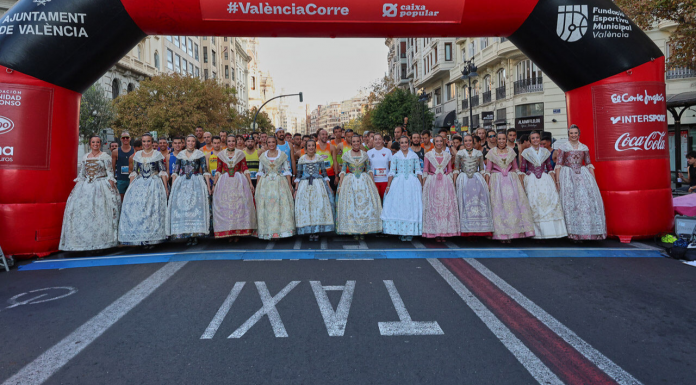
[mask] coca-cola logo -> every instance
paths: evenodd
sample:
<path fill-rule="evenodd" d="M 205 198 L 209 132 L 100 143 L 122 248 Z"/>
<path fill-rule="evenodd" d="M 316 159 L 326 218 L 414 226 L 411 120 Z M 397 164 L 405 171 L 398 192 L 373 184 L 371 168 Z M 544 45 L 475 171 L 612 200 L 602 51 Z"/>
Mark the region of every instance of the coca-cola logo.
<path fill-rule="evenodd" d="M 637 151 L 648 150 L 646 151 L 655 150 L 665 150 L 665 138 L 666 132 L 655 131 L 650 134 L 645 136 L 631 136 L 629 133 L 625 133 L 619 136 L 615 143 L 614 149 L 619 152 L 630 150 Z"/>
<path fill-rule="evenodd" d="M 611 97 L 612 103 L 622 103 L 641 102 L 647 105 L 651 102 L 654 104 L 656 104 L 665 100 L 664 94 L 658 94 L 650 95 L 647 90 L 644 90 L 644 94 L 638 94 L 632 95 L 628 93 L 620 94 L 613 94 Z"/>
<path fill-rule="evenodd" d="M 6 117 L 0 116 L 0 134 L 4 134 L 9 132 L 15 127 L 14 122 L 10 119 Z"/>

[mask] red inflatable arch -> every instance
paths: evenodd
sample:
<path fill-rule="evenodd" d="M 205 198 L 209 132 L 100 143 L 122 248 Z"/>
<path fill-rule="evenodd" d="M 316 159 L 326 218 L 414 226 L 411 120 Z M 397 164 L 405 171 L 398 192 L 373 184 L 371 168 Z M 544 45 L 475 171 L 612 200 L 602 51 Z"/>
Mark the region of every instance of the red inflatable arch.
<path fill-rule="evenodd" d="M 668 151 L 665 144 L 667 130 L 663 55 L 653 42 L 609 0 L 425 0 L 403 3 L 398 0 L 270 0 L 266 2 L 218 0 L 181 0 L 173 1 L 125 0 L 21 0 L 0 21 L 0 243 L 7 254 L 45 254 L 57 250 L 64 207 L 76 174 L 80 94 L 148 34 L 284 37 L 409 37 L 506 36 L 566 92 L 568 120 L 582 128 L 582 141 L 587 144 L 597 167 L 596 174 L 605 204 L 609 234 L 626 240 L 648 236 L 671 228 L 672 208 Z"/>

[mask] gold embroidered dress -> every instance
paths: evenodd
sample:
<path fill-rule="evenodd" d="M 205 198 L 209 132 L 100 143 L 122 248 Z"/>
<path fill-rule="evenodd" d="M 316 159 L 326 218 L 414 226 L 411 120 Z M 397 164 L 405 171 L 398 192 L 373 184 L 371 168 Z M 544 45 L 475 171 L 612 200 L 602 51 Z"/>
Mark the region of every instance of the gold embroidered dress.
<path fill-rule="evenodd" d="M 380 218 L 382 210 L 381 201 L 376 187 L 371 177 L 372 173 L 367 154 L 361 150 L 360 156 L 354 157 L 350 151 L 343 156 L 343 163 L 341 175 L 345 175 L 338 195 L 337 208 L 337 234 L 361 234 L 378 233 L 382 231 L 382 222 Z"/>
<path fill-rule="evenodd" d="M 286 177 L 291 175 L 290 166 L 287 155 L 282 151 L 278 149 L 278 156 L 270 158 L 267 151 L 259 157 L 260 164 L 257 176 L 263 178 L 258 182 L 255 195 L 257 207 L 258 238 L 268 240 L 295 236 L 294 202 L 291 190 Z"/>

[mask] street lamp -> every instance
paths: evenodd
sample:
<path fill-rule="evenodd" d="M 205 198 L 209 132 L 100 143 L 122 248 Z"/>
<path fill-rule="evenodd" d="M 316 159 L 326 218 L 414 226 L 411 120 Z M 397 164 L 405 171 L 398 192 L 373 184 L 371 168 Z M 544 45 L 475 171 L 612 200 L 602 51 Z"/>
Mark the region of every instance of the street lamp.
<path fill-rule="evenodd" d="M 462 80 L 468 80 L 469 114 L 469 132 L 471 132 L 473 128 L 473 114 L 472 110 L 471 89 L 471 77 L 478 77 L 477 68 L 473 61 L 473 57 L 469 60 L 464 62 L 464 66 L 462 70 Z"/>
<path fill-rule="evenodd" d="M 303 101 L 303 94 L 304 93 L 300 92 L 297 94 L 290 94 L 277 96 L 272 98 L 268 100 L 258 108 L 254 117 L 252 125 L 252 130 L 255 130 L 256 126 L 256 120 L 259 113 L 263 107 L 271 101 L 275 99 L 284 97 L 293 96 L 299 96 L 299 100 L 301 104 Z M 265 96 L 265 92 L 264 90 L 264 94 Z"/>

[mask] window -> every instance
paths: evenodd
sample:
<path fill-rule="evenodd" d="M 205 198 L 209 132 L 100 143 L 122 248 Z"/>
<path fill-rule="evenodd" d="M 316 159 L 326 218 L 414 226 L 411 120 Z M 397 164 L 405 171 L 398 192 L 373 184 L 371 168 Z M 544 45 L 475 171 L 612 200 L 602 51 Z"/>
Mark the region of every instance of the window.
<path fill-rule="evenodd" d="M 497 75 L 497 86 L 498 88 L 505 87 L 506 75 L 506 71 L 503 67 L 503 69 L 498 70 Z"/>
<path fill-rule="evenodd" d="M 515 106 L 515 118 L 521 118 L 535 116 L 544 116 L 544 103 L 532 103 L 528 104 L 519 105 Z"/>
<path fill-rule="evenodd" d="M 197 79 L 198 78 L 200 77 L 200 71 L 198 66 L 196 66 L 194 70 L 194 75 Z"/>
<path fill-rule="evenodd" d="M 179 36 L 174 36 L 174 44 L 176 47 L 180 47 Z"/>
<path fill-rule="evenodd" d="M 171 42 L 173 41 L 173 40 L 172 36 L 166 36 L 166 39 Z"/>
<path fill-rule="evenodd" d="M 194 57 L 197 62 L 199 59 L 199 48 L 197 43 L 194 43 Z"/>
<path fill-rule="evenodd" d="M 154 65 L 159 71 L 160 67 L 160 60 L 159 53 L 156 51 L 155 50 L 154 57 Z"/>
<path fill-rule="evenodd" d="M 232 67 L 230 73 L 232 82 L 233 81 L 235 80 L 235 71 L 234 67 Z"/>
<path fill-rule="evenodd" d="M 173 63 L 173 51 L 169 49 L 167 49 L 167 68 L 172 71 L 174 70 Z"/>
<path fill-rule="evenodd" d="M 215 36 L 212 36 L 211 39 L 211 43 L 214 44 L 215 44 Z"/>
<path fill-rule="evenodd" d="M 404 41 L 403 40 L 400 44 L 400 58 L 406 58 L 406 42 Z"/>
<path fill-rule="evenodd" d="M 445 49 L 445 61 L 452 61 L 452 44 L 450 43 L 445 43 L 444 47 Z"/>
<path fill-rule="evenodd" d="M 192 39 L 189 38 L 188 41 L 187 51 L 190 56 L 193 57 L 193 43 Z"/>
<path fill-rule="evenodd" d="M 189 69 L 188 71 L 191 76 L 195 75 L 194 74 L 194 68 L 193 63 L 189 61 L 188 67 Z"/>
<path fill-rule="evenodd" d="M 469 58 L 473 58 L 476 52 L 476 44 L 475 40 L 472 39 L 470 42 L 469 49 Z"/>
<path fill-rule="evenodd" d="M 225 65 L 225 70 L 224 70 L 225 75 L 225 79 L 229 79 L 229 66 L 227 65 Z"/>
<path fill-rule="evenodd" d="M 176 54 L 175 57 L 174 66 L 175 64 L 175 72 L 177 73 L 181 73 L 181 59 L 180 55 Z"/>
<path fill-rule="evenodd" d="M 483 79 L 483 92 L 490 92 L 491 90 L 491 77 L 490 75 L 486 75 Z"/>
<path fill-rule="evenodd" d="M 478 81 L 474 81 L 473 83 L 472 81 L 471 92 L 471 96 L 478 96 Z"/>
<path fill-rule="evenodd" d="M 438 62 L 438 49 L 436 46 L 434 49 L 434 63 L 437 64 Z"/>
<path fill-rule="evenodd" d="M 201 38 L 205 41 L 207 41 L 207 36 L 203 36 L 203 38 Z"/>
<path fill-rule="evenodd" d="M 215 51 L 211 49 L 212 59 L 212 65 L 215 66 L 216 66 L 216 53 Z"/>
<path fill-rule="evenodd" d="M 251 88 L 249 89 L 254 90 L 256 89 L 256 80 L 254 76 L 252 76 L 251 79 Z"/>
<path fill-rule="evenodd" d="M 501 37 L 500 39 L 500 43 L 502 43 L 507 41 L 509 40 L 505 37 Z"/>
<path fill-rule="evenodd" d="M 466 59 L 466 50 L 467 49 L 463 48 L 461 50 L 461 61 L 466 61 L 467 57 Z"/>
<path fill-rule="evenodd" d="M 140 61 L 142 61 L 142 47 L 139 43 L 137 46 L 137 59 Z"/>
<path fill-rule="evenodd" d="M 186 59 L 182 59 L 182 74 L 186 74 L 187 73 L 188 63 Z"/>
<path fill-rule="evenodd" d="M 226 38 L 225 36 L 223 39 L 224 42 L 227 42 L 228 40 L 227 36 Z"/>
<path fill-rule="evenodd" d="M 208 63 L 208 54 L 207 47 L 203 47 L 203 61 L 204 63 Z"/>
<path fill-rule="evenodd" d="M 450 83 L 446 85 L 446 101 L 450 101 L 456 98 L 456 87 L 454 83 Z"/>
<path fill-rule="evenodd" d="M 214 71 L 212 71 L 212 77 L 213 79 L 217 79 L 216 72 Z"/>
<path fill-rule="evenodd" d="M 131 93 L 135 88 L 136 87 L 132 84 L 134 83 L 129 83 L 127 87 L 127 93 Z"/>
<path fill-rule="evenodd" d="M 406 79 L 407 77 L 407 65 L 406 63 L 402 63 L 401 66 L 401 79 Z"/>
<path fill-rule="evenodd" d="M 528 80 L 536 78 L 541 78 L 542 76 L 540 69 L 530 60 L 525 60 L 518 63 L 516 67 L 517 69 L 517 81 L 524 80 Z"/>
<path fill-rule="evenodd" d="M 228 52 L 226 48 L 225 47 L 224 56 L 224 60 L 229 60 Z"/>
<path fill-rule="evenodd" d="M 442 101 L 441 96 L 441 92 L 442 94 L 441 88 L 437 88 L 434 92 L 434 104 L 436 105 L 440 105 Z"/>
<path fill-rule="evenodd" d="M 480 38 L 480 49 L 482 50 L 488 47 L 488 38 L 486 37 L 482 38 Z"/>
<path fill-rule="evenodd" d="M 114 79 L 112 82 L 112 99 L 116 99 L 119 96 L 120 92 L 120 83 L 118 79 Z"/>
<path fill-rule="evenodd" d="M 204 80 L 208 80 L 208 69 L 204 69 Z"/>

